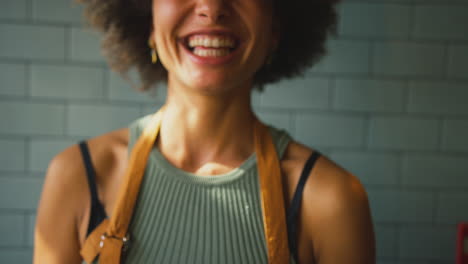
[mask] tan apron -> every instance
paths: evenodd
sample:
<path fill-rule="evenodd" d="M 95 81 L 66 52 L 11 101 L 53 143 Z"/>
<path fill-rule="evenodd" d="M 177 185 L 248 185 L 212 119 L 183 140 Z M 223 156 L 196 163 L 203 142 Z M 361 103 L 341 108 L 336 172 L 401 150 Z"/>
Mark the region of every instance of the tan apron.
<path fill-rule="evenodd" d="M 121 264 L 122 250 L 125 250 L 129 239 L 127 232 L 131 219 L 148 158 L 158 134 L 162 118 L 163 110 L 161 109 L 151 117 L 150 121 L 137 141 L 130 155 L 129 164 L 120 189 L 115 208 L 111 216 L 110 220 L 106 219 L 88 236 L 80 253 L 83 258 L 87 263 L 91 263 L 99 255 L 99 264 Z M 290 255 L 287 239 L 287 230 L 285 213 L 281 172 L 278 156 L 270 134 L 268 128 L 256 119 L 254 127 L 254 140 L 260 185 L 263 218 L 265 235 L 267 246 L 269 264 L 288 264 Z"/>

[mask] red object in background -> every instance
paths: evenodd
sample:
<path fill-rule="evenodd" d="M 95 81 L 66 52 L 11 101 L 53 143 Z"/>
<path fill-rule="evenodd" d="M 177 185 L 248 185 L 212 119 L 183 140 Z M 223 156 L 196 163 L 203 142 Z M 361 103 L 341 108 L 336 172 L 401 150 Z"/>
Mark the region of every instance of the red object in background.
<path fill-rule="evenodd" d="M 458 226 L 457 247 L 457 255 L 456 264 L 468 264 L 468 222 L 464 223 L 460 223 Z"/>

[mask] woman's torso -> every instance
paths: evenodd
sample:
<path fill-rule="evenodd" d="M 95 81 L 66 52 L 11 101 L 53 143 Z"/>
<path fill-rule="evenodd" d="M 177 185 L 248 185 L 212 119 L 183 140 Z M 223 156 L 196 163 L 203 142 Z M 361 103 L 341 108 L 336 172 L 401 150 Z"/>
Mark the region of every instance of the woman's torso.
<path fill-rule="evenodd" d="M 132 243 L 126 259 L 130 263 L 145 263 L 149 261 L 159 263 L 266 263 L 266 246 L 263 233 L 263 226 L 256 165 L 254 155 L 247 159 L 241 166 L 221 175 L 211 177 L 194 175 L 181 170 L 171 165 L 158 150 L 154 149 L 151 154 L 135 211 L 134 219 L 138 219 L 138 224 L 132 223 L 129 230 L 132 236 Z M 98 177 L 98 192 L 108 215 L 115 200 L 124 167 L 118 167 L 106 170 L 113 172 L 106 175 L 104 168 L 95 165 Z M 115 163 L 126 158 L 122 151 L 122 144 L 131 148 L 144 125 L 145 118 L 133 124 L 129 130 L 123 130 L 114 135 L 114 141 L 120 142 L 119 146 L 108 154 L 113 157 L 107 159 Z M 312 242 L 299 233 L 299 259 L 301 263 L 313 263 Z M 281 157 L 287 150 L 289 139 L 286 133 L 271 129 L 276 147 Z M 286 184 L 287 194 L 290 201 L 298 179 L 290 175 Z M 298 174 L 297 170 L 292 170 L 291 162 L 282 158 L 283 173 Z M 90 141 L 91 153 L 99 152 L 99 145 L 104 143 Z M 80 230 L 80 239 L 84 242 L 83 230 L 89 215 L 84 215 Z M 128 141 L 122 140 L 126 136 Z"/>

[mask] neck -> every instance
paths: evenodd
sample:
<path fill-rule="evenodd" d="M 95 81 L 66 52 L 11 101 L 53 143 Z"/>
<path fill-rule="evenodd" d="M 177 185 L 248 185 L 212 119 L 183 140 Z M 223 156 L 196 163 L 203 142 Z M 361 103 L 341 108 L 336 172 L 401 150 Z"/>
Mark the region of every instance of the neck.
<path fill-rule="evenodd" d="M 200 171 L 203 166 L 214 165 L 218 166 L 216 170 L 211 170 L 211 173 L 216 174 L 220 173 L 219 166 L 224 166 L 227 170 L 238 166 L 254 152 L 253 129 L 255 118 L 250 103 L 250 89 L 239 89 L 235 93 L 220 95 L 204 95 L 185 92 L 168 87 L 168 93 L 158 142 L 158 146 L 163 155 L 175 166 L 187 171 L 194 172 Z"/>

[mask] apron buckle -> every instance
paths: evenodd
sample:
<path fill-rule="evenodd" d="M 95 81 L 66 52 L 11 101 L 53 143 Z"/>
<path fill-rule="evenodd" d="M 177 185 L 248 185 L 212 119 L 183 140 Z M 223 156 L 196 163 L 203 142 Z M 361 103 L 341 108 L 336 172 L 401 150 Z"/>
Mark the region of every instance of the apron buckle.
<path fill-rule="evenodd" d="M 101 236 L 101 240 L 99 244 L 100 248 L 103 248 L 105 240 L 108 238 L 120 240 L 124 243 L 123 244 L 122 251 L 124 252 L 128 250 L 130 242 L 130 236 L 128 233 L 127 235 L 123 237 L 119 237 L 114 235 L 109 235 L 106 233 L 105 233 Z"/>

